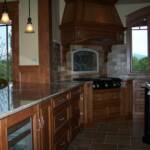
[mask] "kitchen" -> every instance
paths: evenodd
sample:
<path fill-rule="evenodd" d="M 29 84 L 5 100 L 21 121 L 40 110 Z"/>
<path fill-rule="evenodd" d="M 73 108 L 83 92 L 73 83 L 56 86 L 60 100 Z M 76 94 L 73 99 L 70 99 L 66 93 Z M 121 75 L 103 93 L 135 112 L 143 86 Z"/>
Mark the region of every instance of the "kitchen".
<path fill-rule="evenodd" d="M 63 82 L 81 78 L 90 78 L 90 81 L 96 82 L 99 76 L 108 82 L 105 86 L 109 86 L 110 80 L 112 78 L 105 78 L 108 77 L 118 78 L 122 79 L 121 86 L 112 89 L 108 88 L 99 89 L 100 85 L 96 83 L 95 85 L 98 89 L 93 90 L 93 101 L 96 99 L 99 104 L 93 103 L 89 100 L 85 108 L 88 110 L 86 116 L 88 116 L 87 122 L 89 123 L 102 122 L 107 121 L 108 123 L 100 125 L 109 126 L 115 120 L 118 121 L 123 120 L 120 124 L 129 124 L 125 128 L 130 128 L 130 121 L 125 122 L 124 120 L 128 120 L 132 118 L 139 121 L 132 124 L 134 125 L 139 122 L 143 125 L 144 109 L 144 91 L 141 87 L 149 78 L 148 73 L 142 74 L 135 73 L 129 74 L 131 68 L 130 66 L 131 62 L 130 58 L 131 52 L 129 51 L 131 45 L 127 37 L 129 33 L 127 27 L 131 27 L 134 24 L 141 13 L 137 11 L 149 5 L 148 1 L 136 1 L 127 3 L 126 1 L 121 0 L 116 3 L 116 1 L 100 1 L 92 2 L 89 0 L 86 4 L 86 1 L 72 1 L 66 0 L 65 14 L 63 17 L 65 2 L 61 0 L 59 1 L 41 1 L 31 0 L 31 15 L 35 32 L 34 34 L 28 34 L 24 33 L 25 26 L 28 13 L 28 5 L 26 1 L 20 0 L 18 9 L 19 13 L 17 18 L 14 24 L 16 34 L 12 34 L 12 46 L 14 50 L 13 53 L 13 80 L 20 84 L 15 86 L 23 86 L 24 83 L 32 85 L 52 83 L 55 82 L 56 86 L 59 80 Z M 124 142 L 127 138 L 127 144 L 121 144 L 117 141 L 118 136 L 105 135 L 104 137 L 100 136 L 99 138 L 105 139 L 105 141 L 94 144 L 99 146 L 99 149 L 110 149 L 133 148 L 132 142 L 140 140 L 139 135 L 135 137 L 130 135 L 124 137 L 120 134 L 119 136 Z M 70 145 L 69 149 L 79 149 L 90 148 L 92 144 L 88 144 L 90 139 L 83 139 L 78 143 Z M 37 96 L 35 90 L 31 95 L 31 96 L 22 91 L 23 99 L 32 99 L 31 97 Z M 82 86 L 80 90 L 86 95 L 87 85 Z M 142 144 L 137 148 L 144 149 L 149 148 L 149 145 Z M 115 132 L 120 131 L 121 129 L 121 125 L 116 126 Z M 103 23 L 107 22 L 108 26 L 100 25 L 102 19 Z M 111 137 L 117 140 L 113 143 L 109 138 Z M 98 15 L 103 13 L 101 10 L 105 10 L 105 16 Z M 108 9 L 115 18 L 114 20 L 109 14 Z M 97 24 L 91 25 L 90 21 L 91 17 L 94 23 Z M 99 106 L 98 111 L 98 117 L 96 113 L 96 106 Z M 90 58 L 90 61 L 84 60 L 84 53 L 86 58 Z M 116 25 L 117 24 L 117 28 L 111 26 L 112 22 Z M 85 12 L 81 10 L 81 6 L 85 7 Z M 145 15 L 149 14 L 149 12 L 146 8 Z M 73 64 L 74 60 L 77 60 L 76 65 Z M 37 89 L 43 93 L 47 93 L 40 89 Z M 86 21 L 90 24 L 85 25 L 84 21 Z M 90 129 L 94 129 L 94 125 L 92 125 Z M 8 7 L 11 14 L 12 9 Z M 89 65 L 88 68 L 80 66 L 85 66 Z M 101 84 L 101 79 L 97 81 Z M 116 85 L 113 80 L 112 85 Z M 104 8 L 101 6 L 110 6 Z M 119 16 L 115 14 L 118 11 Z M 133 13 L 136 11 L 136 17 Z M 76 14 L 73 18 L 72 14 Z M 88 130 L 87 133 L 92 134 Z M 94 145 L 92 149 L 96 149 Z M 77 21 L 72 23 L 73 20 Z M 69 111 L 71 106 L 68 107 Z M 80 23 L 83 25 L 80 27 Z M 17 97 L 21 96 L 17 94 Z M 115 20 L 117 17 L 117 22 Z"/>

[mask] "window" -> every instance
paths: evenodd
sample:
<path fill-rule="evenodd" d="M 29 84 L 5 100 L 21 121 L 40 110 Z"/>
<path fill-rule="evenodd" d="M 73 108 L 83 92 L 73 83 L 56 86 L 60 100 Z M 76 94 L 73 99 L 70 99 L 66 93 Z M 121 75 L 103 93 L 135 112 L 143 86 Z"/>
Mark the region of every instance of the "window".
<path fill-rule="evenodd" d="M 132 47 L 132 53 L 131 57 L 132 61 L 130 62 L 132 62 L 131 67 L 132 65 L 132 72 L 147 72 L 148 70 L 148 26 L 136 26 L 131 28 L 132 32 L 131 34 L 132 36 L 131 35 Z"/>
<path fill-rule="evenodd" d="M 127 16 L 127 39 L 128 53 L 127 62 L 128 73 L 142 75 L 150 74 L 150 31 L 149 33 L 150 25 L 150 6 L 147 6 L 132 13 Z"/>
<path fill-rule="evenodd" d="M 84 49 L 79 49 L 72 52 L 72 71 L 75 73 L 83 73 L 98 72 L 98 52 L 95 51 L 95 50 L 83 48 Z"/>
<path fill-rule="evenodd" d="M 18 81 L 19 76 L 18 78 L 19 71 L 18 67 L 19 59 L 19 27 L 18 6 L 18 2 L 8 2 L 7 5 L 9 12 L 9 16 L 11 20 L 12 20 L 11 25 L 8 25 L 0 24 L 0 78 L 8 79 L 6 80 L 8 81 Z M 0 10 L 4 9 L 3 8 L 3 3 L 0 3 Z M 6 44 L 8 42 L 8 52 L 6 46 Z M 0 16 L 2 15 L 0 12 Z M 8 39 L 8 41 L 7 40 L 5 39 Z"/>
<path fill-rule="evenodd" d="M 6 79 L 7 81 L 11 81 L 12 79 L 12 51 L 11 42 L 12 32 L 11 30 L 12 28 L 10 24 L 9 26 L 7 25 L 0 24 L 0 78 L 2 79 Z M 7 47 L 8 45 L 8 49 Z"/>

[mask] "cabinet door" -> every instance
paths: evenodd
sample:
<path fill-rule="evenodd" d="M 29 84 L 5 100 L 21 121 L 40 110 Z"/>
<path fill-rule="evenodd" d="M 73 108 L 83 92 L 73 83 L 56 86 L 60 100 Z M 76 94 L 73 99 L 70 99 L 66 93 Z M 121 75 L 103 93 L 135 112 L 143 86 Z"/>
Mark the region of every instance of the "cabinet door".
<path fill-rule="evenodd" d="M 142 84 L 143 86 L 146 81 L 147 80 L 134 80 L 133 83 L 133 117 L 136 118 L 144 118 L 144 88 L 142 88 Z"/>
<path fill-rule="evenodd" d="M 79 87 L 74 89 L 71 91 L 70 107 L 70 116 L 71 128 L 70 126 L 71 130 L 71 139 L 73 139 L 79 131 L 80 129 L 80 97 L 81 91 Z"/>
<path fill-rule="evenodd" d="M 2 120 L 3 126 L 3 137 L 2 150 L 17 150 L 19 149 L 24 150 L 28 149 L 29 150 L 39 150 L 38 147 L 39 147 L 38 142 L 38 137 L 39 137 L 38 133 L 37 120 L 38 118 L 37 107 L 34 107 L 27 109 L 12 115 Z"/>
<path fill-rule="evenodd" d="M 10 150 L 19 149 L 26 150 L 24 149 L 33 150 L 34 145 L 33 147 L 32 130 L 33 132 L 32 127 L 32 121 L 30 117 L 16 124 L 11 126 L 12 127 L 9 127 L 7 131 L 8 131 L 8 149 Z"/>
<path fill-rule="evenodd" d="M 52 150 L 66 150 L 68 146 L 69 140 L 69 92 L 67 92 L 60 94 L 53 98 L 52 103 L 52 113 L 51 117 L 52 129 Z"/>
<path fill-rule="evenodd" d="M 68 139 L 68 126 L 63 127 L 56 135 L 55 133 L 54 140 L 54 150 L 67 150 L 69 142 Z"/>
<path fill-rule="evenodd" d="M 41 129 L 40 132 L 40 149 L 43 150 L 51 150 L 51 147 L 52 143 L 51 145 L 52 136 L 51 129 L 52 131 L 51 120 L 51 104 L 50 100 L 46 102 L 41 104 L 40 107 L 40 118 L 39 116 L 40 120 Z"/>
<path fill-rule="evenodd" d="M 94 90 L 94 94 L 93 109 L 93 117 L 95 122 L 103 120 L 107 120 L 115 118 L 119 118 L 120 116 L 120 88 L 115 88 L 117 89 L 106 89 Z"/>

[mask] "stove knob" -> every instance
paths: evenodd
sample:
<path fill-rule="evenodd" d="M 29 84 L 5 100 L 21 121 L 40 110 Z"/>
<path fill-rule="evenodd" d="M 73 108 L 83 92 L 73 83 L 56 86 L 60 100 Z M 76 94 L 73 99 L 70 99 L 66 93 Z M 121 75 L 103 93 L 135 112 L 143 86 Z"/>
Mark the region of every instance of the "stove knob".
<path fill-rule="evenodd" d="M 109 84 L 105 83 L 105 87 L 108 87 L 108 85 Z"/>
<path fill-rule="evenodd" d="M 116 84 L 114 82 L 113 87 L 116 87 Z"/>
<path fill-rule="evenodd" d="M 98 84 L 95 86 L 98 88 L 101 86 Z"/>
<path fill-rule="evenodd" d="M 93 84 L 92 87 L 95 88 L 96 88 L 95 84 Z"/>

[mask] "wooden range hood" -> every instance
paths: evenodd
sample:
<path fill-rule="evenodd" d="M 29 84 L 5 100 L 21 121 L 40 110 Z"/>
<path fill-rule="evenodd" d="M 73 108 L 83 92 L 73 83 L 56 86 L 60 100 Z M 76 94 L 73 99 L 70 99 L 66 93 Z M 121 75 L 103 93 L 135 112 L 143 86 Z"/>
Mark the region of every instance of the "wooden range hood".
<path fill-rule="evenodd" d="M 106 46 L 107 45 L 112 46 L 110 45 L 117 44 L 122 44 L 124 36 L 123 35 L 124 28 L 122 24 L 116 9 L 115 6 L 115 2 L 116 4 L 117 0 L 65 0 L 66 4 L 63 16 L 62 23 L 60 26 L 61 34 L 62 45 L 65 46 L 72 44 L 97 44 Z"/>

